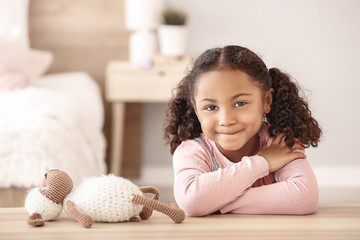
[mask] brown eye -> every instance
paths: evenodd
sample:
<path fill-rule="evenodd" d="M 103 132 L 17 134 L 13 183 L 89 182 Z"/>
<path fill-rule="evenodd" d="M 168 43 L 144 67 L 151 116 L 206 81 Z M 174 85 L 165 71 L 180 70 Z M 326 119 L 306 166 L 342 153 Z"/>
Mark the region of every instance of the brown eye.
<path fill-rule="evenodd" d="M 247 103 L 243 102 L 237 102 L 235 105 L 235 107 L 240 107 L 245 105 Z"/>
<path fill-rule="evenodd" d="M 209 105 L 211 106 L 207 106 L 205 109 L 209 111 L 213 111 L 217 109 L 217 107 L 213 105 Z"/>

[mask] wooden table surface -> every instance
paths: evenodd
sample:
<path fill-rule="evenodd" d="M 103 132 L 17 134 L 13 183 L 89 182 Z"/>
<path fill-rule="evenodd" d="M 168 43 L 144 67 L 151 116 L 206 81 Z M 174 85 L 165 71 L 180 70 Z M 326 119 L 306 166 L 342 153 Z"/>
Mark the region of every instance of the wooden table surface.
<path fill-rule="evenodd" d="M 59 219 L 54 222 L 46 222 L 45 226 L 35 228 L 27 225 L 25 221 L 28 216 L 24 208 L 0 208 L 0 239 L 60 239 L 64 240 L 71 239 L 167 239 L 282 239 L 324 239 L 328 240 L 333 239 L 360 239 L 360 204 L 354 205 L 321 205 L 316 213 L 304 216 L 282 215 L 237 215 L 233 214 L 219 215 L 213 215 L 205 217 L 187 217 L 183 223 L 179 224 L 174 223 L 164 215 L 155 212 L 150 219 L 141 221 L 137 223 L 125 222 L 127 223 L 96 223 L 89 229 L 85 229 L 63 212 Z"/>

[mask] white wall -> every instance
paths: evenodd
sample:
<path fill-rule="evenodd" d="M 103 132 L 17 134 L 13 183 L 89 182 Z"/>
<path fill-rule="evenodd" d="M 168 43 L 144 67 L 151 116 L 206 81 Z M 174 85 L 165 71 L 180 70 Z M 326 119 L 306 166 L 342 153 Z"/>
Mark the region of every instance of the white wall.
<path fill-rule="evenodd" d="M 261 55 L 268 67 L 277 67 L 291 74 L 306 91 L 314 116 L 319 120 L 324 133 L 318 148 L 308 150 L 307 154 L 310 162 L 318 173 L 319 183 L 326 183 L 330 170 L 330 178 L 347 178 L 346 184 L 355 180 L 355 185 L 360 186 L 360 182 L 355 174 L 360 171 L 360 163 L 357 148 L 359 144 L 360 128 L 359 122 L 360 114 L 360 109 L 357 98 L 360 87 L 360 0 L 304 0 L 300 1 L 290 0 L 255 0 L 251 1 L 239 0 L 195 0 L 171 1 L 167 0 L 168 4 L 183 8 L 188 13 L 189 41 L 188 51 L 194 54 L 198 54 L 208 48 L 234 44 L 245 46 Z M 165 104 L 149 104 L 144 106 L 144 116 L 147 120 L 144 124 L 144 147 L 143 158 L 144 166 L 171 166 L 171 156 L 167 154 L 168 148 L 164 151 L 161 128 L 163 112 L 165 108 Z M 346 174 L 349 168 L 353 169 L 352 173 Z M 327 167 L 326 174 L 320 169 Z M 157 128 L 151 122 L 160 124 Z"/>

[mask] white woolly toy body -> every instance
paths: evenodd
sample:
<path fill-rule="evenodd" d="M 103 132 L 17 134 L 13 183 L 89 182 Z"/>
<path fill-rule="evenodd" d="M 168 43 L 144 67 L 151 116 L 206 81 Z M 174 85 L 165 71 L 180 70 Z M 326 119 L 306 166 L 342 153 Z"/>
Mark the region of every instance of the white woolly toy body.
<path fill-rule="evenodd" d="M 43 220 L 46 221 L 55 220 L 61 213 L 62 209 L 62 205 L 56 203 L 49 199 L 40 192 L 39 188 L 34 188 L 29 191 L 29 192 L 26 198 L 25 203 L 25 207 L 29 214 L 30 215 L 35 212 L 41 214 Z"/>
<path fill-rule="evenodd" d="M 143 206 L 132 202 L 133 194 L 140 195 L 144 195 L 135 184 L 128 180 L 111 174 L 112 175 L 106 175 L 99 177 L 94 177 L 86 179 L 64 199 L 64 208 L 67 212 L 66 203 L 69 199 L 74 203 L 77 209 L 82 212 L 87 214 L 92 217 L 94 221 L 101 222 L 116 222 L 127 221 L 132 217 L 137 216 L 142 210 Z"/>

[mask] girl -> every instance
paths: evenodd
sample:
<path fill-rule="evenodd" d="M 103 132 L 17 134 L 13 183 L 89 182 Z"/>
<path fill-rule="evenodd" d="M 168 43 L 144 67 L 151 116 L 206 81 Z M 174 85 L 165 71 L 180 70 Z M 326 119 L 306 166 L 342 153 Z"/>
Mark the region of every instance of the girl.
<path fill-rule="evenodd" d="M 176 94 L 169 103 L 167 111 L 167 123 L 164 134 L 170 145 L 170 150 L 173 155 L 173 163 L 175 176 L 174 191 L 176 201 L 179 207 L 183 209 L 188 216 L 204 216 L 215 212 L 228 213 L 261 214 L 310 214 L 318 208 L 318 189 L 316 179 L 304 153 L 306 147 L 318 145 L 321 132 L 317 122 L 312 116 L 307 104 L 299 95 L 297 87 L 286 74 L 275 68 L 268 69 L 262 60 L 252 51 L 240 46 L 228 46 L 208 50 L 198 57 L 192 69 L 177 87 Z"/>

